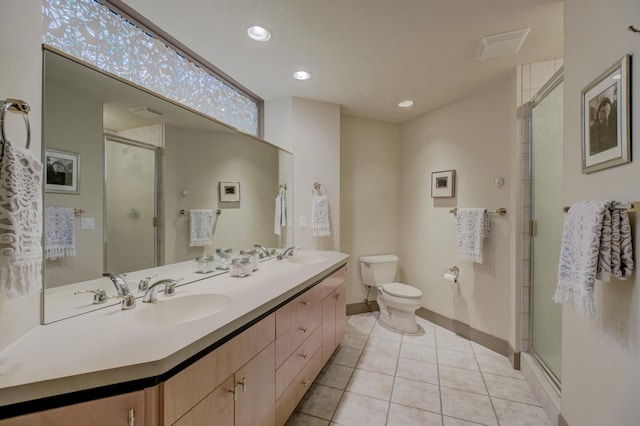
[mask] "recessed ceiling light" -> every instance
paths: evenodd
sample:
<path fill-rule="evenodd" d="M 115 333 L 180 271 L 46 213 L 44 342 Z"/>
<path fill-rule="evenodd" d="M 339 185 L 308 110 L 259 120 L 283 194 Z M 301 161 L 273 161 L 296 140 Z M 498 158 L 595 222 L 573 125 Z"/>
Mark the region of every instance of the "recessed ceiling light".
<path fill-rule="evenodd" d="M 271 38 L 271 34 L 269 30 L 263 27 L 259 26 L 253 26 L 249 28 L 248 27 L 247 33 L 250 38 L 257 41 L 267 41 Z"/>
<path fill-rule="evenodd" d="M 293 73 L 293 78 L 299 80 L 307 80 L 311 78 L 311 73 L 310 73 L 306 71 L 297 71 Z"/>
<path fill-rule="evenodd" d="M 409 100 L 405 100 L 398 103 L 398 106 L 402 108 L 407 108 L 412 106 L 413 105 L 413 101 Z"/>

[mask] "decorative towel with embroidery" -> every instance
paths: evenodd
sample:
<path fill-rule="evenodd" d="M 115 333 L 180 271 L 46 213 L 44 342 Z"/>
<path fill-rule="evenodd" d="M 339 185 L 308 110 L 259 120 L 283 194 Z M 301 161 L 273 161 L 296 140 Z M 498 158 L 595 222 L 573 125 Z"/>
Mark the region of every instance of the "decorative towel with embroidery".
<path fill-rule="evenodd" d="M 286 200 L 284 196 L 278 195 L 275 200 L 275 208 L 274 227 L 274 231 L 275 235 L 281 235 L 281 228 L 286 227 Z"/>
<path fill-rule="evenodd" d="M 194 247 L 210 245 L 211 241 L 213 226 L 213 210 L 201 209 L 192 209 L 190 212 L 190 247 Z"/>
<path fill-rule="evenodd" d="M 0 160 L 0 290 L 8 300 L 40 289 L 42 268 L 42 201 L 41 186 L 43 166 L 29 150 L 16 146 L 6 139 L 3 143 L 3 154 Z"/>
<path fill-rule="evenodd" d="M 564 222 L 558 274 L 558 283 L 553 299 L 557 303 L 570 303 L 587 318 L 594 318 L 596 313 L 593 298 L 593 292 L 596 279 L 609 283 L 611 275 L 624 281 L 631 275 L 633 268 L 632 237 L 627 210 L 613 209 L 615 201 L 592 200 L 572 204 Z"/>
<path fill-rule="evenodd" d="M 59 207 L 45 207 L 45 224 L 44 237 L 45 259 L 55 259 L 67 256 L 76 256 L 75 245 L 75 217 L 73 208 Z"/>
<path fill-rule="evenodd" d="M 329 213 L 329 203 L 327 195 L 314 195 L 312 201 L 312 236 L 331 236 Z"/>
<path fill-rule="evenodd" d="M 485 238 L 490 236 L 490 222 L 486 209 L 476 208 L 458 208 L 456 214 L 457 226 L 456 230 L 458 253 L 458 258 L 471 261 L 478 263 L 483 263 L 483 243 Z"/>

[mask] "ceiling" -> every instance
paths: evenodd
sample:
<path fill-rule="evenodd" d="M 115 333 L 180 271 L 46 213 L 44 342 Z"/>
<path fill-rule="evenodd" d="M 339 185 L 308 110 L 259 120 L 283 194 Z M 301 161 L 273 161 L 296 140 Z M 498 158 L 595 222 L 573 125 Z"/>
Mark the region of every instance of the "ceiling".
<path fill-rule="evenodd" d="M 506 75 L 518 65 L 563 58 L 563 2 L 558 0 L 206 0 L 122 0 L 130 7 L 266 101 L 287 97 L 299 97 L 340 104 L 342 114 L 397 123 L 401 123 L 458 99 Z M 513 55 L 479 61 L 475 58 L 480 38 L 523 28 L 532 28 L 519 52 Z M 253 24 L 271 29 L 272 40 L 261 43 L 248 39 L 246 29 Z M 292 79 L 292 73 L 299 69 L 310 71 L 313 78 L 303 82 Z M 403 99 L 413 99 L 413 107 L 401 109 L 396 104 Z"/>

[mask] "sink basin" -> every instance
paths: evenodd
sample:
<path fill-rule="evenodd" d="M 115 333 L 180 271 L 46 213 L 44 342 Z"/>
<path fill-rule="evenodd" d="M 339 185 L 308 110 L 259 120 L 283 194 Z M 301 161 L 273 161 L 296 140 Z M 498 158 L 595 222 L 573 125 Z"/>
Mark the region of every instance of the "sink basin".
<path fill-rule="evenodd" d="M 195 295 L 180 296 L 165 298 L 159 298 L 154 304 L 138 304 L 144 308 L 134 312 L 134 318 L 138 323 L 148 325 L 176 325 L 201 319 L 218 313 L 225 309 L 230 303 L 232 299 L 228 296 L 220 294 L 193 294 Z"/>
<path fill-rule="evenodd" d="M 301 264 L 315 264 L 324 262 L 328 260 L 328 258 L 323 256 L 315 255 L 302 255 L 298 256 L 292 256 L 287 258 L 287 261 L 294 263 Z"/>

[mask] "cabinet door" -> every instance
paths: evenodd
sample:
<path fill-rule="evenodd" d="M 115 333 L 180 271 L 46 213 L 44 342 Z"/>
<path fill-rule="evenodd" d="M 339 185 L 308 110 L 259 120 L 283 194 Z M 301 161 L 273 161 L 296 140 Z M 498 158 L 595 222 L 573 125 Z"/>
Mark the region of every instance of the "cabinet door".
<path fill-rule="evenodd" d="M 322 365 L 326 364 L 335 349 L 336 332 L 335 303 L 335 292 L 331 292 L 322 302 L 322 344 L 321 353 Z"/>
<path fill-rule="evenodd" d="M 203 400 L 175 423 L 174 426 L 234 426 L 234 377 L 232 376 L 224 382 Z"/>
<path fill-rule="evenodd" d="M 336 348 L 344 336 L 346 331 L 346 282 L 336 289 L 334 299 L 335 297 L 335 342 Z"/>
<path fill-rule="evenodd" d="M 262 426 L 273 426 L 275 422 L 275 347 L 272 343 L 235 373 L 236 402 L 235 407 L 235 425 Z"/>
<path fill-rule="evenodd" d="M 43 425 L 56 426 L 112 426 L 116 425 L 145 426 L 145 390 L 135 392 L 81 403 L 8 419 L 0 421 L 0 426 L 39 426 Z"/>

